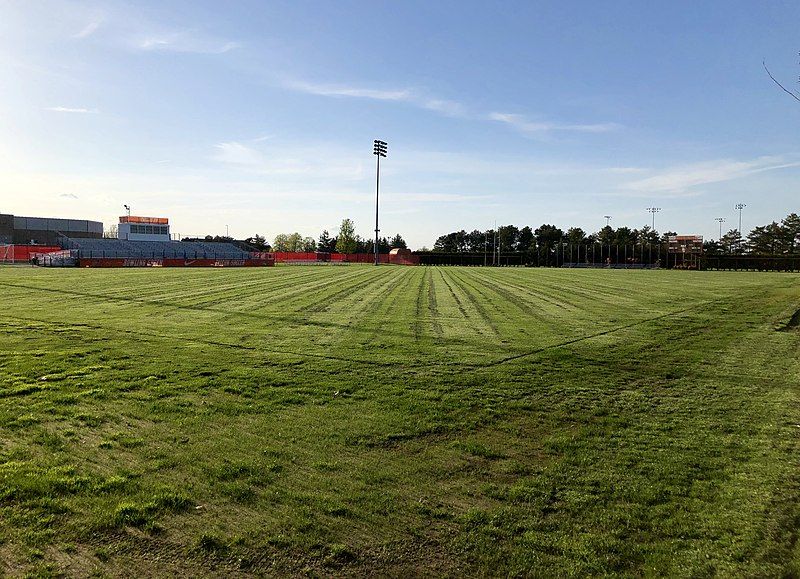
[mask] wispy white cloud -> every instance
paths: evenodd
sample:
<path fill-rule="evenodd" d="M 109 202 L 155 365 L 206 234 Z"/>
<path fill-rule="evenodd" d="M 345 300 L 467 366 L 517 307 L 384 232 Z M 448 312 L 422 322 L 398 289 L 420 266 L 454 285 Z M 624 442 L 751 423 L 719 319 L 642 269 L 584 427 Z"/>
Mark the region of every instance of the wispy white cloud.
<path fill-rule="evenodd" d="M 88 7 L 81 10 L 79 5 L 70 15 L 69 26 L 82 26 L 78 32 L 70 35 L 75 39 L 84 39 L 96 36 L 105 42 L 139 52 L 169 52 L 207 54 L 222 54 L 230 52 L 242 46 L 240 42 L 229 39 L 217 37 L 202 26 L 186 26 L 184 17 L 179 21 L 172 21 L 149 16 L 145 10 L 107 4 L 103 8 L 103 12 Z"/>
<path fill-rule="evenodd" d="M 426 109 L 440 113 L 446 116 L 457 117 L 464 117 L 468 115 L 466 107 L 462 104 L 456 101 L 444 99 L 434 99 L 425 99 L 421 102 L 421 106 Z"/>
<path fill-rule="evenodd" d="M 651 194 L 656 193 L 662 195 L 682 196 L 699 194 L 698 187 L 705 185 L 729 181 L 744 178 L 754 174 L 788 168 L 800 167 L 800 161 L 787 161 L 784 157 L 764 156 L 752 160 L 740 161 L 724 159 L 677 166 L 669 168 L 656 172 L 650 176 L 628 183 L 622 187 L 625 192 L 636 194 Z"/>
<path fill-rule="evenodd" d="M 232 142 L 222 142 L 215 145 L 216 153 L 214 157 L 219 162 L 247 167 L 256 167 L 263 166 L 266 160 L 262 154 L 253 149 L 233 140 Z"/>
<path fill-rule="evenodd" d="M 60 196 L 59 197 L 68 199 L 72 199 L 76 200 L 80 198 L 76 195 L 72 193 L 62 193 L 58 195 Z"/>
<path fill-rule="evenodd" d="M 95 16 L 91 21 L 87 23 L 85 27 L 71 37 L 77 39 L 81 39 L 86 38 L 94 34 L 103 23 L 105 18 L 104 16 Z"/>
<path fill-rule="evenodd" d="M 282 84 L 285 88 L 313 95 L 342 98 L 346 97 L 403 103 L 436 112 L 445 116 L 460 117 L 468 116 L 467 108 L 463 104 L 452 100 L 436 98 L 426 95 L 423 90 L 408 88 L 376 88 L 361 86 L 313 83 L 308 81 L 290 80 L 285 80 Z"/>
<path fill-rule="evenodd" d="M 241 43 L 233 41 L 226 41 L 205 37 L 194 30 L 181 30 L 157 34 L 135 35 L 132 44 L 134 48 L 144 51 L 164 51 L 205 54 L 223 54 L 241 47 Z"/>
<path fill-rule="evenodd" d="M 648 171 L 648 169 L 643 167 L 630 167 L 624 166 L 622 167 L 609 167 L 605 169 L 605 172 L 612 174 L 639 174 L 644 173 Z"/>
<path fill-rule="evenodd" d="M 288 89 L 319 96 L 344 98 L 349 97 L 402 103 L 439 113 L 443 116 L 502 122 L 521 132 L 528 134 L 542 134 L 558 131 L 568 131 L 588 133 L 602 133 L 619 129 L 620 125 L 613 123 L 575 124 L 548 122 L 531 122 L 521 115 L 500 112 L 478 113 L 472 111 L 464 104 L 454 100 L 438 98 L 428 95 L 426 91 L 414 88 L 376 88 L 357 85 L 327 84 L 296 80 L 283 80 L 282 86 Z"/>
<path fill-rule="evenodd" d="M 379 89 L 351 86 L 340 85 L 322 84 L 293 80 L 288 80 L 283 83 L 285 88 L 315 95 L 333 97 L 350 97 L 389 101 L 410 101 L 413 97 L 412 91 L 408 89 Z"/>
<path fill-rule="evenodd" d="M 212 159 L 218 162 L 248 173 L 275 176 L 301 176 L 308 181 L 323 178 L 340 178 L 346 180 L 360 179 L 363 175 L 362 161 L 355 157 L 346 154 L 336 153 L 326 150 L 324 155 L 306 148 L 276 147 L 274 151 L 265 152 L 237 141 L 217 143 Z"/>
<path fill-rule="evenodd" d="M 397 199 L 402 199 L 402 204 L 421 202 L 440 203 L 465 202 L 492 199 L 492 195 L 478 195 L 455 193 L 426 193 L 397 193 L 393 196 Z"/>
<path fill-rule="evenodd" d="M 79 108 L 59 106 L 54 107 L 45 107 L 44 111 L 45 110 L 53 112 L 69 113 L 86 114 L 95 114 L 99 112 L 97 109 Z"/>
<path fill-rule="evenodd" d="M 496 112 L 492 112 L 486 117 L 490 120 L 504 123 L 525 134 L 543 134 L 558 131 L 578 132 L 587 133 L 603 133 L 619 129 L 620 125 L 613 123 L 580 124 L 562 123 L 558 123 L 547 121 L 542 121 L 538 122 L 528 120 L 524 115 Z"/>

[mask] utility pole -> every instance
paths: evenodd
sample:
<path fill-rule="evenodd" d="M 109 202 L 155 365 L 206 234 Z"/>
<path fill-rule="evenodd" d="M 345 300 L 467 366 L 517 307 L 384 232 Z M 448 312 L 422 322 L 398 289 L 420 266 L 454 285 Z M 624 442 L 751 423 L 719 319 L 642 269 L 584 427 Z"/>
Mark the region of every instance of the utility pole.
<path fill-rule="evenodd" d="M 375 266 L 379 265 L 379 251 L 378 247 L 379 241 L 379 194 L 380 172 L 380 157 L 387 157 L 387 143 L 380 140 L 374 140 L 374 147 L 373 154 L 377 156 L 376 177 L 376 195 L 375 218 L 375 239 L 374 250 Z"/>

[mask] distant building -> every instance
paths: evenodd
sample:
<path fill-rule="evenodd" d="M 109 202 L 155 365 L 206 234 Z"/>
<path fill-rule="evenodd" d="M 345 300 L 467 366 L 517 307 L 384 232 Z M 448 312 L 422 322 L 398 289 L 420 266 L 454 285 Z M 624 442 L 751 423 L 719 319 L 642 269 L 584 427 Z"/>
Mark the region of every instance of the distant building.
<path fill-rule="evenodd" d="M 61 235 L 74 238 L 101 238 L 103 234 L 103 224 L 97 221 L 17 216 L 9 214 L 0 214 L 0 245 L 58 245 Z"/>
<path fill-rule="evenodd" d="M 118 239 L 132 241 L 170 241 L 171 239 L 169 228 L 169 222 L 167 218 L 159 217 L 123 216 L 119 217 L 118 234 Z"/>

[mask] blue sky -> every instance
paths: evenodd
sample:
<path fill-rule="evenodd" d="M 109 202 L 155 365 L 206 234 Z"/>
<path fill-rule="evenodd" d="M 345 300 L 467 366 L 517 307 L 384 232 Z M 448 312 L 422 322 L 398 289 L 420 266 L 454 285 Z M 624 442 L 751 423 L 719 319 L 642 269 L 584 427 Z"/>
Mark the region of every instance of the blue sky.
<path fill-rule="evenodd" d="M 649 223 L 648 205 L 661 207 L 655 228 L 717 237 L 716 216 L 736 225 L 735 203 L 745 202 L 744 230 L 800 210 L 800 147 L 797 143 L 800 104 L 778 89 L 762 69 L 762 58 L 790 88 L 797 88 L 800 10 L 798 2 L 382 2 L 265 2 L 89 2 L 0 0 L 0 212 L 98 219 L 113 224 L 127 202 L 136 214 L 170 217 L 174 231 L 186 235 L 224 233 L 226 224 L 237 237 L 298 231 L 316 238 L 324 227 L 334 233 L 343 217 L 353 218 L 361 235 L 370 237 L 374 212 L 374 137 L 389 141 L 389 156 L 382 165 L 382 232 L 403 234 L 413 247 L 430 246 L 438 235 L 457 229 L 484 229 L 497 224 L 578 226 L 596 232 L 612 214 L 612 225 L 636 227 Z"/>

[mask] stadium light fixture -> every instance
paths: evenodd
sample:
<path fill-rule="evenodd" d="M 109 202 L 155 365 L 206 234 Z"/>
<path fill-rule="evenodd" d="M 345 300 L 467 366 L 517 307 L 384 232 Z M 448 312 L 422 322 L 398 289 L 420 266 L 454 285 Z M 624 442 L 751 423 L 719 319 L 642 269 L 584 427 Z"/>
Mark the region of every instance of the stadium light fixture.
<path fill-rule="evenodd" d="M 719 223 L 719 236 L 718 241 L 721 240 L 722 236 L 722 225 L 726 220 L 726 218 L 722 217 L 718 217 L 714 219 Z"/>
<path fill-rule="evenodd" d="M 386 158 L 388 146 L 386 142 L 375 139 L 373 153 L 377 157 L 376 178 L 376 196 L 375 219 L 375 242 L 374 246 L 375 266 L 379 265 L 379 252 L 378 248 L 379 240 L 379 194 L 380 172 L 380 158 L 382 157 Z"/>
<path fill-rule="evenodd" d="M 130 217 L 130 206 L 126 204 L 123 205 L 123 206 L 127 213 L 127 216 Z"/>

